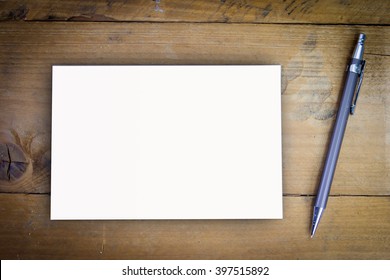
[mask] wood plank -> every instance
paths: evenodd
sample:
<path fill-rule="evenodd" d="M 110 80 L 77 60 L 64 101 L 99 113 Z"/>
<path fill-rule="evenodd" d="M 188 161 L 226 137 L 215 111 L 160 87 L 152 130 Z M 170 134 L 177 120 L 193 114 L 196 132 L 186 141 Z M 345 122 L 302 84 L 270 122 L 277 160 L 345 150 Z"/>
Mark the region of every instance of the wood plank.
<path fill-rule="evenodd" d="M 319 1 L 315 0 L 287 0 L 282 1 L 258 0 L 201 0 L 195 1 L 169 0 L 161 0 L 157 9 L 155 1 L 147 0 L 123 1 L 107 0 L 91 1 L 61 0 L 22 0 L 18 1 L 0 1 L 0 20 L 27 20 L 94 21 L 140 21 L 207 22 L 252 23 L 322 23 L 333 24 L 337 23 L 350 24 L 390 24 L 390 2 L 385 0 L 360 1 L 340 0 Z"/>
<path fill-rule="evenodd" d="M 0 181 L 0 192 L 18 192 L 45 193 L 50 191 L 51 65 L 56 64 L 263 64 L 282 64 L 283 157 L 284 194 L 314 194 L 316 190 L 343 82 L 345 68 L 359 32 L 365 32 L 367 36 L 366 56 L 367 68 L 355 116 L 350 118 L 331 194 L 362 195 L 390 195 L 390 93 L 390 27 L 350 26 L 335 26 L 216 24 L 98 23 L 46 23 L 2 22 L 0 28 L 0 132 L 8 135 L 11 142 L 21 147 L 30 165 L 22 179 L 10 182 L 4 180 Z M 89 161 L 81 155 L 75 155 L 75 168 L 80 168 Z M 76 134 L 68 137 L 81 137 Z"/>
<path fill-rule="evenodd" d="M 309 197 L 284 197 L 284 220 L 218 220 L 172 221 L 49 221 L 49 195 L 0 194 L 0 259 L 7 259 L 220 259 L 388 259 L 390 255 L 390 197 L 331 197 L 315 239 L 310 239 L 309 229 L 313 199 Z"/>

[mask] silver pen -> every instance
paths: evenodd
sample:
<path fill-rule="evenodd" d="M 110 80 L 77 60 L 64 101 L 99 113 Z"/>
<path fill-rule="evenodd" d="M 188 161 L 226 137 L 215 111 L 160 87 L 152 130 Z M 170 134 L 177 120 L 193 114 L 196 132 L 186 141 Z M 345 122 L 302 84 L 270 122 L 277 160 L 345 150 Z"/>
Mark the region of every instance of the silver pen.
<path fill-rule="evenodd" d="M 363 78 L 365 64 L 365 60 L 363 60 L 364 44 L 366 38 L 365 34 L 360 34 L 357 44 L 354 51 L 349 65 L 347 69 L 347 74 L 344 88 L 332 134 L 331 140 L 329 145 L 325 163 L 315 203 L 311 231 L 311 237 L 313 237 L 316 231 L 322 215 L 326 207 L 330 190 L 334 175 L 336 166 L 340 151 L 343 138 L 349 115 L 349 114 L 354 115 L 356 104 Z"/>

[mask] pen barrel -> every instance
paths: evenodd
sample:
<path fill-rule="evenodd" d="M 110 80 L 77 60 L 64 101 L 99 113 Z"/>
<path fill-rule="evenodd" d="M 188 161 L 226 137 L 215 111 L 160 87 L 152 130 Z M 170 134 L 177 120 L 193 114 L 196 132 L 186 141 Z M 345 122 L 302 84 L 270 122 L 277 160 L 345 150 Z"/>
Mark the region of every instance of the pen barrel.
<path fill-rule="evenodd" d="M 353 72 L 348 69 L 347 75 L 344 88 L 337 115 L 329 145 L 321 179 L 315 204 L 315 207 L 326 208 L 328 198 L 336 167 L 346 127 L 347 122 L 349 117 L 351 105 L 355 90 L 357 84 L 358 74 Z"/>

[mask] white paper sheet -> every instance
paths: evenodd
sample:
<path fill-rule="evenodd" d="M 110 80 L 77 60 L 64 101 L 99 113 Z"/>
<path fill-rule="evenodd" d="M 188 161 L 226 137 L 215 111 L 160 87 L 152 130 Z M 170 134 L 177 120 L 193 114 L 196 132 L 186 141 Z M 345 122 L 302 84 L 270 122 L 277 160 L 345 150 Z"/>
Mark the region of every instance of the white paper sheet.
<path fill-rule="evenodd" d="M 280 66 L 53 66 L 52 129 L 51 214 L 52 220 L 83 219 L 282 219 L 281 109 Z"/>

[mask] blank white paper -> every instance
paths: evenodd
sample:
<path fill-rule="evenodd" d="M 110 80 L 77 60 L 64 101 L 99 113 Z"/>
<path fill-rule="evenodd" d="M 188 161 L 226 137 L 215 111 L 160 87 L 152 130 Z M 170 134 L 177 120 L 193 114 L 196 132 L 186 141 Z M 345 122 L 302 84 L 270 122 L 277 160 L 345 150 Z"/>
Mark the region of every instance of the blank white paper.
<path fill-rule="evenodd" d="M 52 119 L 51 220 L 118 219 L 282 219 L 281 104 L 281 75 L 280 66 L 53 66 Z"/>

